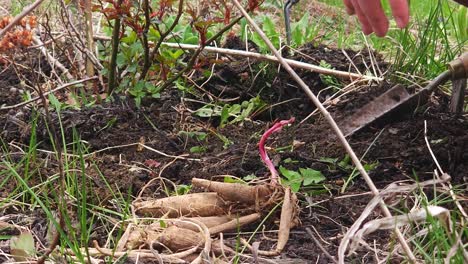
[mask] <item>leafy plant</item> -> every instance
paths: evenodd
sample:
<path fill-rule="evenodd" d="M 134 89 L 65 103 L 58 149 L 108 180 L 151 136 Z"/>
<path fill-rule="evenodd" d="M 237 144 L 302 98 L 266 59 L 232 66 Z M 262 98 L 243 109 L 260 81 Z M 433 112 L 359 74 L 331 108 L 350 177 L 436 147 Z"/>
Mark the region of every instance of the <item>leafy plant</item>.
<path fill-rule="evenodd" d="M 176 188 L 175 194 L 178 195 L 183 195 L 189 193 L 192 188 L 192 186 L 190 185 L 180 184 L 182 185 L 177 185 Z"/>
<path fill-rule="evenodd" d="M 281 48 L 280 47 L 280 35 L 281 35 L 279 31 L 277 31 L 277 27 L 275 23 L 270 16 L 263 15 L 259 18 L 263 31 L 277 49 Z M 241 26 L 241 39 L 244 40 L 246 38 L 254 42 L 259 48 L 261 52 L 265 53 L 269 51 L 269 49 L 258 33 L 254 32 L 249 32 L 248 30 L 247 21 L 244 19 L 242 19 L 240 24 Z"/>
<path fill-rule="evenodd" d="M 291 24 L 291 38 L 292 44 L 291 42 L 292 47 L 299 47 L 311 41 L 317 37 L 322 21 L 320 20 L 317 22 L 311 22 L 309 12 L 305 12 L 300 20 Z"/>
<path fill-rule="evenodd" d="M 290 186 L 292 191 L 297 192 L 303 186 L 309 186 L 315 184 L 319 184 L 325 180 L 325 176 L 319 171 L 309 168 L 299 168 L 299 171 L 289 170 L 282 166 L 280 166 L 279 170 L 281 174 L 284 178 L 282 179 L 282 183 L 287 186 Z"/>
<path fill-rule="evenodd" d="M 337 90 L 340 86 L 341 88 L 341 85 L 339 81 L 335 76 L 323 74 L 319 74 L 320 78 L 325 85 L 333 87 L 335 87 Z M 319 65 L 324 68 L 333 69 L 333 68 L 330 64 L 323 60 L 321 60 Z"/>
<path fill-rule="evenodd" d="M 240 104 L 225 104 L 222 106 L 214 104 L 208 104 L 202 107 L 195 111 L 195 115 L 202 117 L 220 117 L 220 127 L 224 127 L 228 124 L 232 124 L 241 123 L 248 118 L 253 114 L 262 110 L 266 107 L 266 103 L 261 100 L 259 96 L 253 98 L 248 101 L 245 101 Z"/>
<path fill-rule="evenodd" d="M 109 76 L 108 93 L 113 92 L 116 88 L 122 91 L 127 91 L 137 99 L 137 105 L 141 102 L 142 97 L 149 95 L 155 98 L 159 98 L 159 93 L 181 77 L 186 71 L 199 68 L 204 59 L 198 57 L 204 47 L 216 40 L 239 20 L 239 18 L 231 20 L 232 4 L 225 2 L 221 4 L 217 2 L 204 2 L 202 7 L 182 1 L 155 1 L 145 0 L 141 1 L 119 0 L 115 1 L 105 0 L 94 6 L 94 11 L 98 11 L 103 13 L 113 28 L 111 47 L 102 51 L 108 52 L 109 64 L 104 72 Z M 199 44 L 199 48 L 194 52 L 186 53 L 180 49 L 169 48 L 163 44 L 165 41 L 188 44 Z M 249 1 L 250 10 L 257 8 L 260 3 L 256 1 Z"/>
<path fill-rule="evenodd" d="M 188 137 L 196 140 L 201 143 L 203 143 L 206 141 L 208 134 L 204 132 L 198 131 L 181 131 L 177 134 L 180 136 Z M 193 153 L 201 153 L 206 152 L 207 149 L 208 148 L 202 145 L 200 146 L 194 146 L 189 149 L 190 152 Z"/>

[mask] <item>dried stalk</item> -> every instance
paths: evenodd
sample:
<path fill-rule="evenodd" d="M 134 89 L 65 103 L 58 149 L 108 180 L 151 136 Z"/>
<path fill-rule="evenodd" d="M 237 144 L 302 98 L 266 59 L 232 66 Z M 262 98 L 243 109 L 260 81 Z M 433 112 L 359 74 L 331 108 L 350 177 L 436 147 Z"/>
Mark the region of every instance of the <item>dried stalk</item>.
<path fill-rule="evenodd" d="M 369 76 L 348 72 L 330 69 L 303 62 L 298 61 L 290 59 L 284 59 L 290 66 L 308 70 L 322 74 L 331 75 L 345 79 L 349 79 L 354 80 L 358 79 L 361 80 L 368 80 L 381 81 L 384 79 L 379 77 Z M 280 62 L 275 56 L 269 55 L 265 55 L 253 52 L 213 47 L 205 47 L 204 51 L 214 53 L 218 53 L 236 56 L 246 57 L 275 62 Z M 198 49 L 199 45 L 170 43 L 164 42 L 163 45 L 173 48 L 177 48 L 191 50 Z"/>
<path fill-rule="evenodd" d="M 427 132 L 427 122 L 428 121 L 424 120 L 424 138 L 428 149 L 432 158 L 438 169 L 443 177 L 447 177 L 448 176 L 450 178 L 443 170 L 436 157 L 433 151 L 432 150 L 428 137 Z M 455 194 L 453 190 L 453 186 L 451 184 L 449 180 L 447 183 L 448 190 L 454 202 L 463 216 L 468 219 L 468 215 L 461 204 L 460 203 Z"/>
<path fill-rule="evenodd" d="M 74 78 L 66 67 L 50 54 L 46 48 L 43 44 L 43 42 L 37 36 L 33 36 L 33 42 L 38 46 L 40 46 L 38 48 L 41 52 L 47 59 L 48 62 L 52 68 L 58 68 L 66 77 L 69 81 L 74 79 Z"/>
<path fill-rule="evenodd" d="M 379 195 L 379 191 L 368 174 L 347 140 L 335 121 L 325 107 L 321 103 L 311 90 L 284 59 L 268 38 L 237 0 L 233 0 L 233 2 L 249 23 L 260 36 L 267 45 L 271 51 L 277 58 L 284 68 L 298 84 L 321 112 L 337 136 L 343 146 L 351 158 L 356 167 L 366 182 L 375 197 Z M 412 263 L 416 262 L 416 258 L 411 250 L 402 233 L 395 227 L 395 232 L 397 235 L 398 239 L 409 259 Z M 379 204 L 386 217 L 392 217 L 391 213 L 381 198 Z"/>
<path fill-rule="evenodd" d="M 92 5 L 91 0 L 85 0 L 84 3 L 84 11 L 86 28 L 86 40 L 87 48 L 90 52 L 94 50 L 93 28 L 92 13 Z M 96 75 L 95 74 L 94 67 L 94 65 L 90 57 L 86 55 L 86 73 L 87 77 Z M 99 95 L 97 98 L 101 99 L 100 98 Z"/>
<path fill-rule="evenodd" d="M 290 66 L 302 69 L 308 70 L 322 74 L 331 75 L 341 78 L 346 79 L 368 81 L 383 81 L 383 78 L 363 75 L 358 73 L 354 73 L 330 69 L 311 64 L 290 59 L 284 59 Z M 269 55 L 265 55 L 253 52 L 246 51 L 221 48 L 209 46 L 205 46 L 203 51 L 213 53 L 217 53 L 229 55 L 236 56 L 246 57 L 275 62 L 280 62 L 275 56 Z M 178 48 L 186 50 L 196 50 L 201 47 L 198 45 L 186 44 L 182 44 L 166 42 L 162 42 L 161 45 L 172 48 Z M 95 36 L 95 39 L 109 41 L 111 38 L 104 36 Z M 150 41 L 149 44 L 153 44 Z"/>

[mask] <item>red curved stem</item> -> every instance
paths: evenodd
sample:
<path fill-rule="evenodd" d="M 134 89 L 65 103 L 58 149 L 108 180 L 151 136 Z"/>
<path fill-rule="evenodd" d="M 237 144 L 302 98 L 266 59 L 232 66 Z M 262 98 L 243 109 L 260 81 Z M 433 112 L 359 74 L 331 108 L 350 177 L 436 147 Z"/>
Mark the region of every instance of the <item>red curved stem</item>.
<path fill-rule="evenodd" d="M 259 145 L 259 153 L 261 158 L 270 171 L 271 175 L 271 183 L 274 184 L 278 184 L 278 179 L 279 175 L 274 165 L 268 156 L 268 155 L 265 149 L 265 143 L 266 141 L 269 137 L 273 133 L 281 130 L 283 126 L 288 125 L 294 122 L 296 118 L 292 117 L 291 119 L 287 120 L 282 120 L 277 122 L 263 134 L 260 140 Z"/>

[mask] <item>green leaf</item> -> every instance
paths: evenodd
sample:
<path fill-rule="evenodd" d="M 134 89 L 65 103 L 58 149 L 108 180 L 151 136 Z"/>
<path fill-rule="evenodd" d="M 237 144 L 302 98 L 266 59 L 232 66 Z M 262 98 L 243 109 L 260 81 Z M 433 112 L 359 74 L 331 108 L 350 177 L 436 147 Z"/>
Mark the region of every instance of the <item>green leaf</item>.
<path fill-rule="evenodd" d="M 130 64 L 127 68 L 127 71 L 131 73 L 136 73 L 137 69 L 137 65 L 138 66 L 136 63 L 132 63 L 134 64 Z"/>
<path fill-rule="evenodd" d="M 156 42 L 160 39 L 160 35 L 159 30 L 158 32 L 155 28 L 151 27 L 150 27 L 148 35 L 148 40 L 151 41 Z"/>
<path fill-rule="evenodd" d="M 182 195 L 186 194 L 190 191 L 192 186 L 191 185 L 187 185 L 181 184 L 183 185 L 178 185 L 177 188 L 176 192 L 178 195 Z"/>
<path fill-rule="evenodd" d="M 254 180 L 258 178 L 255 174 L 250 174 L 248 175 L 244 177 L 243 176 L 243 180 L 248 181 Z"/>
<path fill-rule="evenodd" d="M 368 172 L 376 168 L 379 164 L 378 162 L 374 162 L 376 163 L 364 164 L 363 166 L 366 172 Z"/>
<path fill-rule="evenodd" d="M 130 44 L 135 43 L 137 39 L 137 35 L 136 32 L 132 31 L 130 31 L 128 35 L 122 38 L 121 38 L 120 42 L 127 43 L 125 44 Z"/>
<path fill-rule="evenodd" d="M 238 183 L 245 184 L 245 182 L 239 179 L 233 177 L 227 176 L 225 176 L 223 180 L 225 184 L 226 183 Z"/>
<path fill-rule="evenodd" d="M 126 56 L 122 53 L 119 53 L 117 56 L 116 63 L 119 68 L 121 68 L 127 64 L 127 60 Z"/>
<path fill-rule="evenodd" d="M 290 186 L 292 191 L 294 192 L 298 192 L 300 189 L 301 185 L 301 181 L 294 181 L 292 182 L 291 182 Z"/>
<path fill-rule="evenodd" d="M 175 52 L 171 52 L 171 54 L 172 58 L 176 60 L 177 59 L 182 55 L 184 54 L 184 51 L 181 49 L 177 50 Z"/>
<path fill-rule="evenodd" d="M 21 233 L 19 236 L 13 237 L 10 241 L 10 252 L 13 256 L 14 259 L 19 262 L 27 261 L 28 258 L 31 258 L 35 256 L 35 247 L 34 240 L 32 234 L 28 232 L 23 232 L 25 233 Z"/>
<path fill-rule="evenodd" d="M 290 181 L 292 181 L 298 179 L 302 180 L 302 176 L 296 171 L 290 170 L 287 169 L 282 166 L 281 165 L 279 169 L 281 173 L 284 177 L 285 177 Z"/>
<path fill-rule="evenodd" d="M 191 44 L 195 45 L 198 44 L 198 37 L 196 36 L 192 36 L 188 37 L 186 40 L 185 38 L 185 43 L 187 44 Z"/>
<path fill-rule="evenodd" d="M 48 97 L 50 104 L 58 111 L 62 110 L 61 109 L 61 104 L 59 100 L 57 99 L 53 93 L 50 93 Z"/>
<path fill-rule="evenodd" d="M 284 180 L 282 181 L 283 185 L 288 186 L 290 186 L 292 191 L 294 192 L 298 192 L 300 189 L 302 183 L 302 179 L 298 178 L 290 181 L 288 180 Z"/>
<path fill-rule="evenodd" d="M 279 34 L 276 30 L 276 26 L 272 19 L 268 16 L 265 16 L 263 22 L 263 29 L 268 38 L 269 38 L 276 48 L 279 48 Z"/>
<path fill-rule="evenodd" d="M 289 164 L 298 163 L 299 161 L 291 159 L 292 158 L 287 158 L 283 161 L 285 164 Z"/>
<path fill-rule="evenodd" d="M 206 105 L 196 110 L 194 114 L 200 117 L 212 117 L 214 113 L 213 107 Z"/>
<path fill-rule="evenodd" d="M 325 176 L 319 171 L 309 168 L 303 169 L 305 168 L 300 168 L 299 171 L 303 178 L 303 185 L 306 186 L 310 185 L 314 183 L 316 184 L 321 182 L 325 180 Z"/>
<path fill-rule="evenodd" d="M 298 27 L 296 27 L 292 30 L 291 35 L 291 39 L 293 44 L 297 47 L 301 46 L 305 41 L 304 39 L 304 35 L 300 28 Z"/>
<path fill-rule="evenodd" d="M 203 132 L 194 132 L 194 134 L 198 141 L 202 141 L 206 139 L 207 135 L 207 133 Z"/>
<path fill-rule="evenodd" d="M 336 158 L 321 158 L 318 160 L 325 163 L 334 164 L 339 160 Z"/>
<path fill-rule="evenodd" d="M 206 152 L 207 148 L 202 146 L 193 146 L 195 147 L 191 147 L 189 151 L 192 153 L 201 153 Z"/>
<path fill-rule="evenodd" d="M 137 107 L 138 109 L 141 105 L 142 96 L 141 98 L 141 96 L 137 96 L 136 98 L 135 96 L 135 104 Z"/>
<path fill-rule="evenodd" d="M 224 105 L 221 111 L 220 122 L 220 126 L 223 127 L 226 123 L 229 117 L 229 113 L 230 107 L 227 103 L 226 105 Z"/>
<path fill-rule="evenodd" d="M 347 168 L 350 164 L 350 160 L 351 162 L 350 156 L 346 154 L 344 158 L 338 163 L 338 166 L 342 168 Z"/>

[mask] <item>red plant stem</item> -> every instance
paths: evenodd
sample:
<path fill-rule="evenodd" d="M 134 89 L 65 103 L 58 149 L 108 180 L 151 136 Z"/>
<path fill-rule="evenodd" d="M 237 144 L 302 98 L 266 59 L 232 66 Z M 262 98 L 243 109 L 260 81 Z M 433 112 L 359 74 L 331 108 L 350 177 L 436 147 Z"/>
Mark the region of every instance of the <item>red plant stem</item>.
<path fill-rule="evenodd" d="M 268 156 L 268 155 L 265 149 L 265 143 L 266 141 L 272 133 L 276 132 L 281 130 L 283 126 L 288 125 L 294 122 L 296 118 L 292 117 L 291 119 L 287 120 L 282 120 L 277 122 L 263 134 L 260 140 L 259 145 L 259 153 L 261 158 L 270 171 L 271 175 L 271 183 L 274 184 L 278 184 L 278 179 L 279 175 L 274 165 Z"/>

